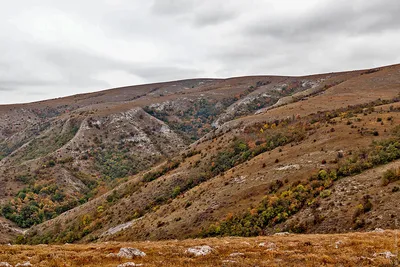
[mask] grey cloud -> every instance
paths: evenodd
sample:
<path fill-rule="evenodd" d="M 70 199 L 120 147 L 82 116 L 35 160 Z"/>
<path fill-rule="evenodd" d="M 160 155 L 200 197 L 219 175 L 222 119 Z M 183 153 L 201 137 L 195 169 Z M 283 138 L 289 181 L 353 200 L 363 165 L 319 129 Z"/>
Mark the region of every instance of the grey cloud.
<path fill-rule="evenodd" d="M 130 73 L 134 74 L 147 80 L 153 80 L 162 81 L 178 79 L 182 79 L 182 77 L 188 78 L 195 77 L 199 76 L 202 72 L 199 70 L 191 68 L 187 68 L 172 66 L 163 66 L 135 65 L 137 66 L 132 66 L 128 68 Z"/>
<path fill-rule="evenodd" d="M 158 81 L 187 78 L 199 75 L 202 72 L 194 68 L 174 66 L 175 65 L 136 63 L 132 63 L 128 61 L 112 59 L 87 51 L 77 49 L 57 48 L 46 47 L 40 51 L 46 61 L 54 65 L 54 68 L 58 68 L 63 75 L 64 84 L 77 84 L 81 86 L 94 85 L 101 87 L 108 87 L 109 83 L 95 77 L 100 73 L 104 71 L 124 71 L 133 75 L 140 77 L 145 80 L 152 81 L 156 80 Z"/>
<path fill-rule="evenodd" d="M 160 15 L 180 15 L 185 13 L 188 12 L 194 8 L 196 3 L 198 3 L 198 1 L 194 0 L 155 0 L 153 3 L 152 10 L 155 14 Z"/>
<path fill-rule="evenodd" d="M 238 13 L 230 10 L 218 9 L 213 9 L 202 12 L 199 13 L 195 15 L 193 21 L 194 25 L 202 27 L 205 26 L 210 26 L 215 25 L 232 20 L 238 16 Z"/>
<path fill-rule="evenodd" d="M 315 38 L 319 36 L 325 37 L 334 36 L 338 34 L 349 35 L 373 34 L 389 30 L 397 29 L 400 22 L 400 18 L 398 15 L 400 11 L 400 2 L 395 0 L 374 0 L 366 2 L 364 1 L 340 1 L 322 1 L 313 8 L 307 12 L 285 17 L 255 21 L 252 25 L 245 27 L 244 34 L 251 36 L 269 36 L 280 39 L 307 42 L 315 41 Z"/>
<path fill-rule="evenodd" d="M 65 84 L 75 84 L 81 86 L 94 85 L 102 87 L 110 85 L 106 82 L 92 77 L 103 71 L 117 69 L 125 65 L 115 60 L 109 59 L 92 53 L 77 49 L 67 48 L 55 48 L 47 47 L 39 51 L 43 60 L 53 65 L 54 68 L 59 70 L 59 72 L 62 76 L 61 82 Z"/>
<path fill-rule="evenodd" d="M 228 1 L 215 0 L 215 1 L 187 0 L 155 0 L 152 7 L 152 12 L 157 15 L 168 16 L 172 16 L 182 20 L 181 21 L 191 22 L 195 27 L 203 27 L 213 25 L 217 25 L 234 19 L 238 17 L 239 11 L 234 9 L 230 6 Z"/>
<path fill-rule="evenodd" d="M 23 86 L 46 86 L 54 84 L 55 83 L 50 81 L 36 80 L 6 80 L 0 79 L 0 86 L 4 87 L 2 88 L 8 88 L 6 89 L 10 91 L 15 90 Z"/>
<path fill-rule="evenodd" d="M 3 92 L 14 91 L 18 90 L 16 88 L 12 88 L 2 85 L 1 80 L 0 82 L 0 93 L 1 91 Z"/>
<path fill-rule="evenodd" d="M 157 0 L 149 1 L 133 0 L 39 1 L 17 0 L 4 3 L 0 12 L 0 93 L 0 103 L 24 102 L 127 85 L 197 77 L 225 77 L 260 74 L 298 75 L 378 66 L 399 63 L 400 29 L 400 1 L 396 0 L 320 0 L 295 1 L 291 0 L 274 1 L 270 0 Z"/>

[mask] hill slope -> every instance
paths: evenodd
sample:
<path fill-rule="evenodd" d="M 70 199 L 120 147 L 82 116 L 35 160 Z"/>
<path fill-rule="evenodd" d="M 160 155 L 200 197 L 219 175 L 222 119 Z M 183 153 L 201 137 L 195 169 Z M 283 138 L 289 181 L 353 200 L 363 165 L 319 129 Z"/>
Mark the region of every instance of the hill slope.
<path fill-rule="evenodd" d="M 322 235 L 292 235 L 244 238 L 235 237 L 200 239 L 185 240 L 177 242 L 176 240 L 149 242 L 112 242 L 82 245 L 72 244 L 42 246 L 23 246 L 19 245 L 7 246 L 0 246 L 0 261 L 15 265 L 28 261 L 35 266 L 94 266 L 114 267 L 129 262 L 146 266 L 267 266 L 325 266 L 396 266 L 399 258 L 394 255 L 397 250 L 394 242 L 399 234 L 395 231 L 375 231 L 377 232 Z M 130 259 L 125 259 L 117 257 L 110 257 L 111 253 L 118 253 L 120 249 L 128 247 L 136 248 L 144 252 L 147 256 Z M 196 257 L 186 252 L 191 247 L 208 245 L 213 250 L 208 255 Z"/>
<path fill-rule="evenodd" d="M 398 137 L 396 127 L 400 118 L 398 100 L 400 88 L 400 66 L 396 65 L 377 69 L 299 77 L 245 77 L 220 80 L 200 79 L 124 88 L 17 106 L 0 106 L 0 147 L 3 158 L 0 162 L 0 195 L 3 205 L 2 214 L 21 227 L 31 227 L 23 242 L 64 242 L 106 240 L 127 240 L 185 238 L 192 236 L 237 235 L 255 235 L 284 229 L 299 232 L 337 232 L 378 227 L 394 227 L 392 215 L 396 213 L 383 211 L 397 207 L 393 200 L 397 193 L 393 183 L 383 187 L 380 178 L 385 170 L 398 167 Z M 344 219 L 333 220 L 329 217 L 332 213 Z M 359 211 L 359 205 L 371 207 Z M 349 183 L 353 184 L 351 190 L 345 186 Z"/>

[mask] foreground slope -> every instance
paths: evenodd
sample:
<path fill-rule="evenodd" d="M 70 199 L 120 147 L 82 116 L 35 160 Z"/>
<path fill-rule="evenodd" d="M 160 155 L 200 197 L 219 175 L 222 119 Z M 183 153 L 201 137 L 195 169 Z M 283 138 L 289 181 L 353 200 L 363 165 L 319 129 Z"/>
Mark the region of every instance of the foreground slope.
<path fill-rule="evenodd" d="M 396 255 L 398 243 L 396 244 L 398 233 L 394 231 L 361 233 L 321 235 L 294 235 L 247 238 L 215 238 L 179 241 L 175 240 L 167 241 L 123 243 L 115 242 L 82 245 L 20 246 L 0 246 L 0 262 L 6 262 L 13 265 L 29 261 L 34 266 L 98 266 L 113 267 L 120 266 L 124 263 L 129 262 L 146 266 L 292 266 L 396 266 L 399 260 Z M 110 253 L 117 253 L 123 247 L 136 248 L 144 252 L 146 256 L 129 259 L 110 257 Z M 189 247 L 208 245 L 212 250 L 210 254 L 203 256 L 194 256 L 186 252 Z"/>
<path fill-rule="evenodd" d="M 213 122 L 218 127 L 192 144 L 173 158 L 144 173 L 134 175 L 126 182 L 105 194 L 96 198 L 49 221 L 33 227 L 21 241 L 30 243 L 67 242 L 105 240 L 152 240 L 201 236 L 238 235 L 256 235 L 272 233 L 283 230 L 312 233 L 319 232 L 341 232 L 372 229 L 376 227 L 395 228 L 396 202 L 398 195 L 397 182 L 383 183 L 382 176 L 392 168 L 396 174 L 400 157 L 400 132 L 397 126 L 400 119 L 399 93 L 400 89 L 400 67 L 397 65 L 378 69 L 318 76 L 311 78 L 319 81 L 319 85 L 299 92 L 290 97 L 282 98 L 269 108 L 262 108 L 250 115 L 231 120 L 219 125 L 230 114 L 229 109 Z M 171 123 L 171 108 L 161 115 L 153 111 L 154 115 Z M 271 83 L 257 83 L 254 88 L 268 88 Z M 296 79 L 305 80 L 311 77 L 302 77 Z M 148 109 L 159 107 L 158 104 Z"/>
<path fill-rule="evenodd" d="M 301 101 L 305 104 L 314 98 L 336 90 L 343 91 L 342 84 L 357 83 L 376 77 L 384 77 L 383 84 L 388 84 L 391 90 L 394 82 L 387 80 L 389 72 L 397 71 L 397 65 L 378 69 L 297 77 L 260 76 L 225 79 L 198 79 L 121 88 L 28 104 L 0 106 L 0 202 L 2 206 L 2 215 L 20 227 L 27 228 L 55 218 L 62 214 L 69 218 L 70 210 L 92 200 L 94 204 L 84 205 L 83 209 L 98 210 L 97 218 L 106 221 L 102 227 L 98 220 L 89 220 L 93 225 L 85 233 L 96 228 L 98 232 L 107 230 L 109 226 L 119 226 L 163 206 L 171 195 L 177 196 L 211 178 L 211 174 L 201 175 L 202 171 L 196 173 L 195 177 L 189 178 L 185 168 L 173 179 L 168 179 L 166 187 L 157 190 L 160 180 L 147 187 L 142 187 L 142 172 L 182 153 L 199 151 L 206 147 L 202 140 L 207 140 L 215 133 L 208 134 L 216 129 L 220 133 L 234 129 L 241 131 L 241 120 L 250 123 L 260 120 L 269 120 L 273 118 L 269 113 Z M 118 199 L 130 195 L 136 200 L 129 212 L 122 206 L 119 211 L 124 216 L 108 214 L 107 221 L 102 210 L 117 202 L 123 205 Z M 161 165 L 162 175 L 181 164 L 175 160 Z M 20 232 L 13 224 L 6 221 L 4 229 L 13 229 L 12 234 Z M 103 195 L 122 184 L 121 188 L 134 191 L 121 192 L 114 190 L 108 195 Z M 182 152 L 188 145 L 194 142 L 193 149 Z M 201 160 L 200 167 L 209 164 L 205 160 Z M 107 198 L 106 205 L 97 204 Z M 75 236 L 62 239 L 80 239 Z M 372 96 L 360 102 L 376 98 Z M 213 146 L 208 140 L 207 146 Z M 371 84 L 377 84 L 379 79 Z M 127 185 L 122 185 L 130 179 Z"/>
<path fill-rule="evenodd" d="M 279 77 L 261 76 L 220 80 L 210 79 L 199 79 L 121 88 L 28 104 L 0 106 L 0 205 L 7 208 L 1 213 L 19 226 L 25 228 L 53 218 L 72 208 L 80 205 L 103 194 L 126 180 L 127 176 L 136 174 L 176 155 L 189 144 L 201 137 L 212 129 L 212 125 L 222 116 L 224 121 L 243 115 L 250 114 L 259 108 L 272 105 L 283 96 L 321 86 L 318 77 L 300 78 L 291 78 L 290 88 L 284 83 L 289 77 Z M 5 222 L 2 228 L 6 232 L 15 225 Z M 240 106 L 240 112 L 232 114 L 231 105 Z M 8 242 L 8 238 L 1 241 Z"/>

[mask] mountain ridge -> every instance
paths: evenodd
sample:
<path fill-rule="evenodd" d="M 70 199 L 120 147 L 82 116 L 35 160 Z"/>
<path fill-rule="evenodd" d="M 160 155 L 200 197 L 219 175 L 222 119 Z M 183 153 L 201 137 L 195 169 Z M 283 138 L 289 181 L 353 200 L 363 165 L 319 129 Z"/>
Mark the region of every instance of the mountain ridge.
<path fill-rule="evenodd" d="M 390 138 L 397 116 L 400 75 L 400 64 L 375 69 L 294 77 L 278 76 L 255 76 L 224 79 L 194 79 L 121 88 L 26 104 L 23 109 L 13 105 L 0 107 L 0 182 L 4 184 L 0 193 L 3 215 L 20 226 L 32 227 L 20 241 L 37 243 L 58 242 L 85 242 L 97 240 L 122 240 L 183 238 L 199 235 L 199 229 L 205 230 L 231 213 L 236 215 L 259 203 L 266 196 L 272 196 L 291 190 L 292 183 L 305 180 L 310 173 L 338 168 L 345 161 L 339 159 L 334 163 L 337 152 L 345 147 L 346 153 L 358 150 L 357 144 L 367 148 L 372 141 Z M 313 164 L 298 164 L 295 155 L 307 150 L 314 155 Z M 321 149 L 327 149 L 326 141 L 331 143 L 328 150 L 332 163 L 316 164 L 325 160 Z M 301 208 L 294 216 L 297 221 L 293 225 L 301 225 L 305 220 Z M 127 226 L 111 235 L 104 235 L 107 231 L 121 225 Z M 378 109 L 365 114 L 361 112 L 364 107 Z M 324 143 L 317 142 L 329 132 L 329 137 Z M 229 186 L 224 196 L 217 190 Z M 26 218 L 16 215 L 21 211 L 26 212 Z M 328 132 L 323 127 L 341 129 Z M 346 142 L 340 143 L 338 139 L 346 137 Z M 269 232 L 280 226 L 269 226 Z M 341 224 L 352 225 L 352 221 L 346 221 Z M 314 225 L 304 230 L 314 231 Z M 384 109 L 390 116 L 382 115 Z"/>

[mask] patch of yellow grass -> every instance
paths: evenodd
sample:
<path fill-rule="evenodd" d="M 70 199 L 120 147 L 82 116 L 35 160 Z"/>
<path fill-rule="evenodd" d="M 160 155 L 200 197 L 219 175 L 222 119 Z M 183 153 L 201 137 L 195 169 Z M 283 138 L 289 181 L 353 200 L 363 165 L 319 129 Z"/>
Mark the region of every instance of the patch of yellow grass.
<path fill-rule="evenodd" d="M 395 231 L 386 231 L 382 233 L 363 233 L 308 235 L 269 236 L 250 238 L 241 238 L 235 237 L 165 241 L 120 243 L 116 242 L 79 245 L 75 244 L 26 246 L 0 246 L 0 262 L 7 262 L 13 265 L 27 261 L 30 261 L 33 266 L 59 267 L 64 266 L 90 266 L 115 267 L 124 262 L 133 262 L 147 266 L 295 266 L 391 266 L 399 260 L 395 257 L 387 258 L 379 253 L 390 251 L 396 254 Z M 110 253 L 117 253 L 121 247 L 135 247 L 145 252 L 147 256 L 129 260 L 106 256 Z M 200 245 L 208 245 L 213 248 L 213 252 L 206 256 L 195 257 L 184 252 L 187 248 Z M 229 255 L 233 253 L 244 253 L 237 255 Z M 260 243 L 265 243 L 265 246 L 260 246 Z M 277 246 L 270 246 L 271 242 Z"/>

